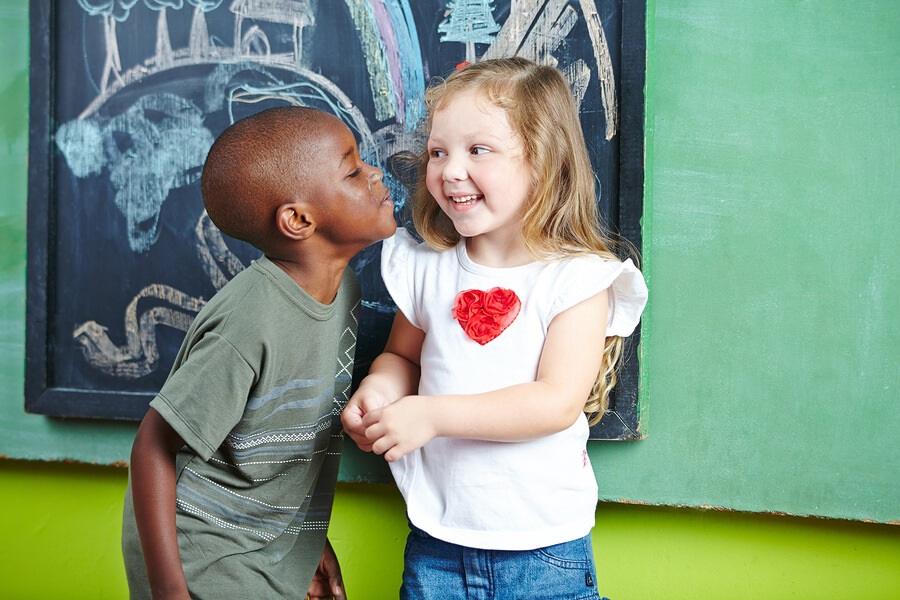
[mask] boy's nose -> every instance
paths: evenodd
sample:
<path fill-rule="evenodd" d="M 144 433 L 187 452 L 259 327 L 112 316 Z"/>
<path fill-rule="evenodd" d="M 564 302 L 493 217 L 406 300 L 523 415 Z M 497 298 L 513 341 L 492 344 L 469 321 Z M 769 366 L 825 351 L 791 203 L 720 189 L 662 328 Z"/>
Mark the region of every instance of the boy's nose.
<path fill-rule="evenodd" d="M 371 171 L 368 176 L 369 183 L 375 183 L 383 179 L 383 171 L 377 167 L 372 167 Z"/>

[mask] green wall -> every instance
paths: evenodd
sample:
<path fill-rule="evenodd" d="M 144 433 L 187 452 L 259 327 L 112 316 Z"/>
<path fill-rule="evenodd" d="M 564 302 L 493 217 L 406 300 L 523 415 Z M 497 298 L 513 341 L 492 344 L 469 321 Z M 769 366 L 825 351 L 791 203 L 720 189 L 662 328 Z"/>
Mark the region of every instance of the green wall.
<path fill-rule="evenodd" d="M 898 308 L 897 164 L 900 4 L 892 1 L 649 0 L 645 267 L 652 294 L 643 329 L 642 398 L 650 437 L 640 442 L 594 444 L 591 449 L 604 500 L 599 507 L 594 540 L 603 593 L 613 599 L 900 598 L 900 533 L 895 526 L 863 522 L 900 520 L 900 471 L 896 440 L 898 331 L 887 320 Z M 0 598 L 125 598 L 117 535 L 126 471 L 116 467 L 6 459 L 0 462 Z M 125 459 L 133 425 L 70 422 L 23 415 L 28 9 L 23 0 L 0 0 L 0 241 L 0 453 L 17 458 L 73 457 L 104 464 Z M 355 600 L 396 598 L 405 528 L 402 503 L 391 484 L 341 484 L 331 532 Z M 764 513 L 825 514 L 854 521 L 675 507 L 714 506 Z"/>
<path fill-rule="evenodd" d="M 900 128 L 900 5 L 897 1 L 654 0 L 648 18 L 647 170 L 644 223 L 651 305 L 645 314 L 642 377 L 649 435 L 645 443 L 600 447 L 605 496 L 658 503 L 886 521 L 900 521 L 900 454 L 898 450 L 900 329 L 894 322 L 900 308 L 900 215 L 897 141 Z"/>
<path fill-rule="evenodd" d="M 843 521 L 603 503 L 599 507 L 594 543 L 603 594 L 614 600 L 716 600 L 745 599 L 888 600 L 900 593 L 900 551 L 895 527 Z M 127 597 L 118 544 L 122 497 L 127 477 L 125 469 L 75 464 L 0 461 L 0 539 L 8 541 L 0 547 L 1 597 L 6 600 L 57 599 L 113 600 Z M 397 598 L 406 525 L 402 501 L 392 484 L 340 484 L 330 534 L 342 563 L 351 600 L 388 600 Z"/>

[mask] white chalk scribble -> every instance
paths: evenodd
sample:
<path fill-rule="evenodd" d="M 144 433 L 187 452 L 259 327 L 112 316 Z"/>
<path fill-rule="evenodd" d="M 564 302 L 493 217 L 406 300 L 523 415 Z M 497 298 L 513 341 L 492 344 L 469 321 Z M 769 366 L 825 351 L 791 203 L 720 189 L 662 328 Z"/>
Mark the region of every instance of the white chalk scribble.
<path fill-rule="evenodd" d="M 466 62 L 517 55 L 561 67 L 581 107 L 593 77 L 598 78 L 607 140 L 615 136 L 618 123 L 615 81 L 606 36 L 594 0 L 511 0 L 505 21 L 499 23 L 494 0 L 438 0 L 433 31 L 417 31 L 413 0 L 341 0 L 269 0 L 76 0 L 87 20 L 98 19 L 91 30 L 102 37 L 99 48 L 94 40 L 85 40 L 84 61 L 97 93 L 57 127 L 54 140 L 74 179 L 96 179 L 112 191 L 113 208 L 122 214 L 129 249 L 136 255 L 148 254 L 160 240 L 160 214 L 169 199 L 187 196 L 171 192 L 197 185 L 205 156 L 220 129 L 267 103 L 315 107 L 336 114 L 355 132 L 363 159 L 382 166 L 397 155 L 415 152 L 420 145 L 425 85 L 431 75 L 419 41 L 439 35 L 441 44 L 461 44 Z M 93 369 L 114 377 L 137 380 L 159 368 L 158 327 L 185 331 L 205 300 L 163 283 L 140 284 L 123 313 L 124 341 L 110 339 L 110 328 L 90 319 L 72 326 L 76 346 Z M 322 9 L 337 10 L 348 20 L 364 82 L 353 84 L 353 93 L 343 87 L 347 80 L 331 79 L 307 52 Z M 217 291 L 245 266 L 204 212 L 190 234 L 199 274 Z M 145 53 L 134 59 L 132 45 L 119 47 L 138 12 L 155 32 Z M 565 44 L 580 25 L 580 37 L 587 31 L 592 55 L 571 56 Z M 392 191 L 399 213 L 405 206 L 407 189 L 385 168 L 385 181 Z M 364 306 L 385 316 L 393 313 L 390 300 L 363 299 Z M 356 270 L 377 269 L 376 253 L 363 253 L 353 262 Z M 358 105 L 361 99 L 372 114 L 371 122 Z M 345 53 L 345 40 L 335 40 Z"/>

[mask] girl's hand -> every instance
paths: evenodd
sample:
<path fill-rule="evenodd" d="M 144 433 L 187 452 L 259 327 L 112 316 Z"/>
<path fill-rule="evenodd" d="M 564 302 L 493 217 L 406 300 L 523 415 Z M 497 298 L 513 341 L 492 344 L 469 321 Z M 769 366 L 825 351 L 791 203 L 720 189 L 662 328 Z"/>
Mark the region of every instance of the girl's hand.
<path fill-rule="evenodd" d="M 366 437 L 370 443 L 371 449 L 377 454 L 383 454 L 387 462 L 393 462 L 405 455 L 423 446 L 438 435 L 433 422 L 433 413 L 430 409 L 427 396 L 406 396 L 387 406 L 367 413 L 363 419 Z"/>
<path fill-rule="evenodd" d="M 423 332 L 409 323 L 402 313 L 398 311 L 384 352 L 373 361 L 368 374 L 361 383 L 357 391 L 350 399 L 341 416 L 341 420 L 345 430 L 363 451 L 371 451 L 375 440 L 369 439 L 365 430 L 369 424 L 364 422 L 369 415 L 392 404 L 402 398 L 417 391 L 420 372 L 418 361 L 424 336 Z"/>
<path fill-rule="evenodd" d="M 375 410 L 380 409 L 390 404 L 389 399 L 383 394 L 374 389 L 362 387 L 352 396 L 341 415 L 341 421 L 345 431 L 358 446 L 362 450 L 366 452 L 372 451 L 372 443 L 367 437 L 364 422 L 366 415 Z"/>

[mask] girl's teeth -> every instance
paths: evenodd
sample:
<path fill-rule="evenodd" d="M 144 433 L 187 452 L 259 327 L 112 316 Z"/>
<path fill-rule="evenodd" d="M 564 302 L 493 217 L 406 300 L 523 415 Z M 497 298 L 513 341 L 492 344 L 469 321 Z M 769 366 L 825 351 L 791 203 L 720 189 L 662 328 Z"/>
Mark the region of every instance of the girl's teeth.
<path fill-rule="evenodd" d="M 476 200 L 478 196 L 476 195 L 469 195 L 467 196 L 456 196 L 452 198 L 455 203 L 464 203 Z"/>

